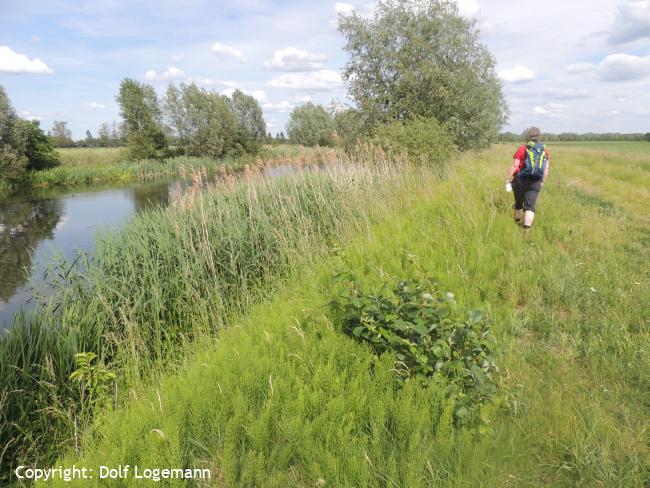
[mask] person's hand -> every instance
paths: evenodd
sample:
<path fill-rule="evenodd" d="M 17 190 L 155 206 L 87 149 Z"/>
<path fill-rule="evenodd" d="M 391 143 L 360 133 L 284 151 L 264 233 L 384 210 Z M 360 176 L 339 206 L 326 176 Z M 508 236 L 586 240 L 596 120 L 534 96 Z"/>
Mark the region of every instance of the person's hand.
<path fill-rule="evenodd" d="M 505 188 L 507 193 L 512 191 L 512 186 L 510 182 L 506 182 Z"/>

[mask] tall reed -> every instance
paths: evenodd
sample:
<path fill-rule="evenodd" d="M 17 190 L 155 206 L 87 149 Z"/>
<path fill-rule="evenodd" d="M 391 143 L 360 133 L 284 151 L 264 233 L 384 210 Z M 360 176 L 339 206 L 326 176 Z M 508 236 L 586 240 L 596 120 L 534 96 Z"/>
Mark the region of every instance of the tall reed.
<path fill-rule="evenodd" d="M 364 162 L 354 164 L 339 155 L 339 163 L 316 167 L 323 158 L 314 152 L 305 169 L 269 179 L 264 160 L 247 166 L 239 179 L 226 169 L 222 177 L 209 182 L 207 172 L 192 168 L 185 169 L 195 182 L 186 196 L 177 195 L 169 208 L 151 210 L 134 219 L 123 231 L 100 238 L 94 257 L 81 255 L 74 264 L 63 263 L 49 275 L 55 291 L 53 297 L 37 311 L 19 316 L 13 328 L 0 343 L 1 418 L 0 429 L 0 458 L 4 479 L 12 466 L 51 458 L 61 445 L 71 445 L 86 420 L 78 415 L 83 395 L 68 378 L 75 369 L 75 353 L 96 352 L 99 362 L 119 375 L 118 391 L 137 386 L 170 367 L 186 345 L 227 325 L 232 317 L 265 296 L 295 269 L 296 264 L 316 259 L 348 232 L 363 229 L 369 218 L 408 173 L 404 166 L 370 155 Z"/>

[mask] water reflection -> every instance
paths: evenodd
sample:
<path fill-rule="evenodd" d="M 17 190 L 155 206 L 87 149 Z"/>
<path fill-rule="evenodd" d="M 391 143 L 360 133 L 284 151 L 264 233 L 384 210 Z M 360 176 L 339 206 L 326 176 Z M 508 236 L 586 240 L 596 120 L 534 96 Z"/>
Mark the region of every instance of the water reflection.
<path fill-rule="evenodd" d="M 23 201 L 11 202 L 0 207 L 0 301 L 7 302 L 13 297 L 17 289 L 24 284 L 27 279 L 26 273 L 22 270 L 31 269 L 33 249 L 37 248 L 44 239 L 53 239 L 53 231 L 63 216 L 63 202 L 58 199 L 45 199 L 38 201 Z"/>
<path fill-rule="evenodd" d="M 67 260 L 73 260 L 78 250 L 90 251 L 94 249 L 97 232 L 107 230 L 123 224 L 131 216 L 152 205 L 165 205 L 169 202 L 170 181 L 140 184 L 134 184 L 124 188 L 80 188 L 64 191 L 44 191 L 26 192 L 7 201 L 0 202 L 0 331 L 10 325 L 14 315 L 32 298 L 32 285 L 42 285 L 42 276 L 49 263 L 61 257 Z"/>

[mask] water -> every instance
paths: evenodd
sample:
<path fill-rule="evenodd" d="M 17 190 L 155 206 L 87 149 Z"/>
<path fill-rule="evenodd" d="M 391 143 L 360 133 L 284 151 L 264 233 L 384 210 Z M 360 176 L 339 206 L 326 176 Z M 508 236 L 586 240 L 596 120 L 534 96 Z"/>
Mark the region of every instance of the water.
<path fill-rule="evenodd" d="M 35 305 L 33 294 L 34 287 L 46 293 L 44 276 L 49 264 L 63 260 L 73 262 L 79 251 L 90 252 L 94 251 L 97 234 L 118 228 L 144 209 L 154 206 L 167 206 L 171 193 L 183 193 L 188 186 L 188 182 L 176 179 L 155 182 L 122 184 L 118 187 L 84 187 L 42 191 L 25 191 L 6 201 L 0 201 L 0 337 L 12 324 L 14 316 L 23 308 L 29 308 Z M 301 170 L 322 171 L 325 165 L 300 167 L 288 164 L 275 166 L 265 169 L 267 177 L 278 177 Z"/>
<path fill-rule="evenodd" d="M 167 204 L 171 190 L 184 184 L 176 181 L 162 181 L 150 183 L 136 183 L 121 187 L 85 188 L 24 192 L 0 203 L 0 333 L 11 325 L 14 315 L 23 307 L 33 307 L 32 292 L 34 286 L 43 285 L 43 276 L 48 264 L 59 258 L 72 261 L 79 250 L 93 252 L 95 245 L 97 233 L 120 227 L 131 217 L 149 206 Z"/>

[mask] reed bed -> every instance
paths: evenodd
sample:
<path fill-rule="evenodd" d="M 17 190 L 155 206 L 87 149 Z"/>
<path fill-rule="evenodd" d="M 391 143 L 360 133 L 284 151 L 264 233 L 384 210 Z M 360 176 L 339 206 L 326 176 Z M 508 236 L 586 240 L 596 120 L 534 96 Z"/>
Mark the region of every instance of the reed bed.
<path fill-rule="evenodd" d="M 308 148 L 301 146 L 281 145 L 279 146 L 263 146 L 257 155 L 248 154 L 239 156 L 232 156 L 221 159 L 215 159 L 181 156 L 158 161 L 151 160 L 136 162 L 127 160 L 122 149 L 116 148 L 67 149 L 63 153 L 63 161 L 61 165 L 51 169 L 29 173 L 25 182 L 26 186 L 41 188 L 60 187 L 121 181 L 144 181 L 165 177 L 176 176 L 181 168 L 205 167 L 211 174 L 223 165 L 234 171 L 242 170 L 246 166 L 262 161 L 277 164 L 292 164 L 298 162 L 306 162 L 318 159 L 326 163 L 337 151 L 331 148 Z"/>
<path fill-rule="evenodd" d="M 81 431 L 91 422 L 92 415 L 81 410 L 87 397 L 69 378 L 76 367 L 75 354 L 88 351 L 97 354 L 99 363 L 119 377 L 112 401 L 119 404 L 125 397 L 124 392 L 147 383 L 174 365 L 187 349 L 186 345 L 204 337 L 210 337 L 254 303 L 265 300 L 298 266 L 318 259 L 346 235 L 362 231 L 406 178 L 413 177 L 404 161 L 390 162 L 373 154 L 360 163 L 352 163 L 344 155 L 328 150 L 308 155 L 256 160 L 242 168 L 238 176 L 232 167 L 219 164 L 217 177 L 211 177 L 205 166 L 179 164 L 179 170 L 194 182 L 186 195 L 175 194 L 171 207 L 146 211 L 119 233 L 100 238 L 93 258 L 82 254 L 74 263 L 64 263 L 50 271 L 49 281 L 56 291 L 50 300 L 36 311 L 18 316 L 14 326 L 0 343 L 0 458 L 4 480 L 14 465 L 49 462 L 62 446 L 78 446 Z M 300 164 L 306 167 L 282 176 L 266 176 L 278 162 Z"/>

